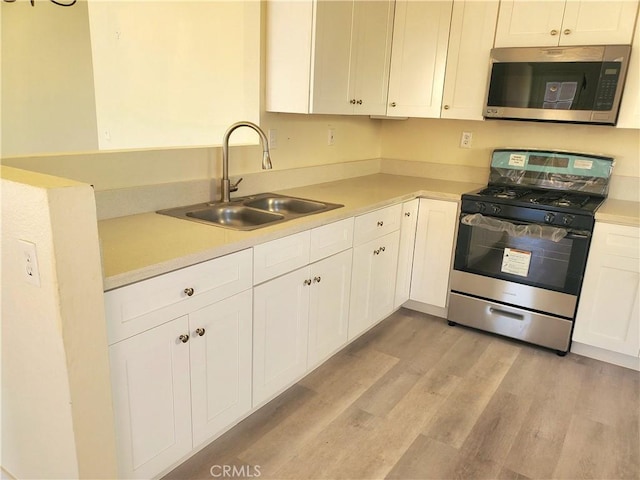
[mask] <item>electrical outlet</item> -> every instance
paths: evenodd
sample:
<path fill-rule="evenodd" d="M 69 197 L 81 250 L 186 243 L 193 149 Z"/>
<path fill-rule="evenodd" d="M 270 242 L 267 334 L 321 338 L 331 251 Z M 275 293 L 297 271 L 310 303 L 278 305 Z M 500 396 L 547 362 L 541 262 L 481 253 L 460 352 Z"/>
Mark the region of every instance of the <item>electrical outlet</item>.
<path fill-rule="evenodd" d="M 472 138 L 473 134 L 470 132 L 462 132 L 460 143 L 460 148 L 471 148 L 472 142 Z"/>
<path fill-rule="evenodd" d="M 277 147 L 277 130 L 275 129 L 269 129 L 268 132 L 268 138 L 269 148 L 272 149 L 276 149 Z"/>
<path fill-rule="evenodd" d="M 40 286 L 40 278 L 35 244 L 24 240 L 19 240 L 20 245 L 22 266 L 25 281 L 38 287 Z"/>
<path fill-rule="evenodd" d="M 335 141 L 335 129 L 333 128 L 329 128 L 327 134 L 327 145 L 332 146 L 334 145 Z"/>

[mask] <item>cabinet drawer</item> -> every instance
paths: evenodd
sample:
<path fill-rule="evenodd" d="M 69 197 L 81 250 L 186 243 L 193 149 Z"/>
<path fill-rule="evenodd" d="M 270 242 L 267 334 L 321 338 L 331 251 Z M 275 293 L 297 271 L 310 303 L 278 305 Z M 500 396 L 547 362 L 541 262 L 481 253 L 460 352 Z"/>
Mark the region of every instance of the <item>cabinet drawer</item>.
<path fill-rule="evenodd" d="M 311 230 L 310 244 L 310 262 L 314 262 L 330 256 L 352 247 L 353 242 L 354 222 L 354 218 L 350 218 L 325 225 Z"/>
<path fill-rule="evenodd" d="M 252 250 L 248 249 L 242 251 L 179 270 L 105 293 L 105 304 L 109 345 L 149 329 L 211 303 L 233 295 L 252 287 Z"/>
<path fill-rule="evenodd" d="M 398 204 L 387 207 L 359 216 L 355 218 L 354 235 L 354 245 L 358 245 L 387 234 L 399 229 L 402 206 L 401 204 Z"/>
<path fill-rule="evenodd" d="M 258 284 L 275 277 L 291 271 L 295 269 L 308 264 L 310 256 L 310 231 L 303 232 L 261 244 L 254 247 L 254 284 Z"/>

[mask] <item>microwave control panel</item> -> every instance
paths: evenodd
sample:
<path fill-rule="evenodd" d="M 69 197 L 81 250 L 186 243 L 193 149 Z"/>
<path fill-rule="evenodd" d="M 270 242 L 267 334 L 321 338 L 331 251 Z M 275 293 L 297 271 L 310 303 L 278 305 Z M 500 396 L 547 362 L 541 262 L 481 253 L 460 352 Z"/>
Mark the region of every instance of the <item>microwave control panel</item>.
<path fill-rule="evenodd" d="M 618 83 L 621 66 L 619 62 L 604 62 L 600 77 L 598 88 L 596 94 L 594 109 L 596 111 L 607 111 L 612 110 L 616 93 L 616 87 Z"/>

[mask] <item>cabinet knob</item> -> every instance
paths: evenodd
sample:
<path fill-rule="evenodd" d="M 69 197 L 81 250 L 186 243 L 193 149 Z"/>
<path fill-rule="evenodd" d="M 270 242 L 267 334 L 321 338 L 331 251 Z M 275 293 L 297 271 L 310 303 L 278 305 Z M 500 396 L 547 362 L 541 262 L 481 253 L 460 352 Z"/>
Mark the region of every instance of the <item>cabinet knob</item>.
<path fill-rule="evenodd" d="M 364 102 L 360 99 L 356 102 L 358 105 L 362 105 L 363 103 Z"/>
<path fill-rule="evenodd" d="M 315 283 L 320 283 L 321 279 L 321 277 L 320 276 L 316 276 L 316 278 L 315 276 L 313 280 L 314 282 Z"/>
<path fill-rule="evenodd" d="M 411 213 L 412 212 L 405 212 L 405 214 L 403 214 L 407 217 L 410 217 Z"/>
<path fill-rule="evenodd" d="M 183 343 L 187 343 L 189 339 L 189 335 L 187 334 L 183 334 L 178 337 L 179 341 Z"/>
<path fill-rule="evenodd" d="M 355 105 L 356 103 L 356 99 L 352 99 L 348 102 L 351 104 Z"/>
<path fill-rule="evenodd" d="M 554 29 L 550 31 L 550 34 L 553 36 L 558 35 L 559 31 L 555 29 Z"/>
<path fill-rule="evenodd" d="M 396 102 L 391 102 L 390 105 L 391 107 L 395 107 L 397 106 Z"/>
<path fill-rule="evenodd" d="M 571 30 L 569 29 L 565 29 L 563 32 L 564 35 L 569 35 L 571 34 Z"/>
<path fill-rule="evenodd" d="M 378 221 L 377 224 L 377 226 L 382 227 L 383 225 L 383 221 Z"/>
<path fill-rule="evenodd" d="M 307 286 L 311 285 L 312 281 L 311 279 L 305 279 L 303 283 Z"/>
<path fill-rule="evenodd" d="M 383 253 L 385 251 L 385 247 L 383 245 L 381 248 L 380 246 L 380 249 Z"/>
<path fill-rule="evenodd" d="M 379 255 L 380 251 L 380 249 L 375 250 L 373 251 L 374 255 Z"/>
<path fill-rule="evenodd" d="M 442 107 L 446 110 L 449 110 L 450 108 L 450 106 L 448 105 L 444 105 L 444 107 Z"/>
<path fill-rule="evenodd" d="M 196 331 L 195 331 L 198 336 L 203 336 L 206 332 L 207 331 L 203 328 L 197 328 Z"/>
<path fill-rule="evenodd" d="M 187 296 L 192 296 L 194 293 L 194 289 L 192 288 L 186 288 L 185 287 L 184 292 Z"/>

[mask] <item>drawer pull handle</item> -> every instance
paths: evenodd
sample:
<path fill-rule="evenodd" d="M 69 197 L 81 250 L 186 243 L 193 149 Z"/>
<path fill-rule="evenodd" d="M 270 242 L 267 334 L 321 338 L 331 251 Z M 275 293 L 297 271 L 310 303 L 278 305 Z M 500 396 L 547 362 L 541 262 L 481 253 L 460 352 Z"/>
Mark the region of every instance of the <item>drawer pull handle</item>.
<path fill-rule="evenodd" d="M 316 276 L 316 278 L 315 276 L 313 280 L 314 282 L 315 283 L 320 283 L 321 279 L 321 277 L 320 276 Z"/>
<path fill-rule="evenodd" d="M 178 339 L 183 343 L 187 343 L 189 339 L 189 335 L 187 334 L 181 334 Z"/>
<path fill-rule="evenodd" d="M 187 296 L 192 296 L 194 293 L 194 289 L 192 288 L 186 288 L 185 287 L 184 292 Z"/>
<path fill-rule="evenodd" d="M 194 332 L 196 332 L 198 336 L 204 336 L 204 335 L 206 332 L 204 328 L 199 328 Z"/>
<path fill-rule="evenodd" d="M 490 306 L 489 311 L 489 312 L 493 314 L 500 315 L 518 320 L 524 320 L 524 315 L 516 313 L 510 312 L 504 310 L 491 307 Z"/>
<path fill-rule="evenodd" d="M 377 226 L 382 227 L 383 225 L 383 221 L 378 221 L 377 224 Z"/>
<path fill-rule="evenodd" d="M 311 285 L 312 281 L 311 279 L 305 279 L 304 281 L 304 285 L 307 286 Z"/>

